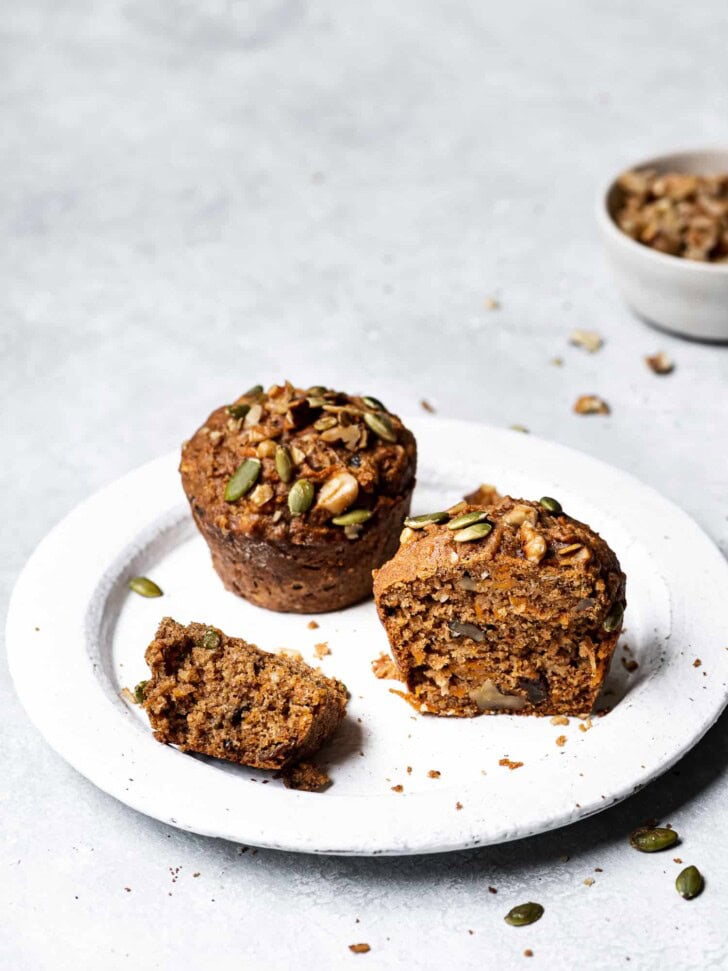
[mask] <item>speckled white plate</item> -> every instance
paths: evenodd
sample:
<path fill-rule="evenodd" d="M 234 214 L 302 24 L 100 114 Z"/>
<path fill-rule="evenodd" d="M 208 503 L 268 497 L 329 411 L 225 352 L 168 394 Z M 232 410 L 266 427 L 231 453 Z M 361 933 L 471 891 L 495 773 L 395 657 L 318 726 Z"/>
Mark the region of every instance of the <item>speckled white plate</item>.
<path fill-rule="evenodd" d="M 226 592 L 212 569 L 205 544 L 193 527 L 176 473 L 177 456 L 167 456 L 136 470 L 85 501 L 48 535 L 26 565 L 13 595 L 8 622 L 8 654 L 16 689 L 28 713 L 50 744 L 93 783 L 134 808 L 183 829 L 261 846 L 334 854 L 403 854 L 453 850 L 527 836 L 589 816 L 632 794 L 679 759 L 713 724 L 726 703 L 728 676 L 728 564 L 687 514 L 623 472 L 561 446 L 518 433 L 439 419 L 411 420 L 420 447 L 420 469 L 414 512 L 446 507 L 483 480 L 519 497 L 557 496 L 570 514 L 593 525 L 615 549 L 628 576 L 626 627 L 600 704 L 613 707 L 609 715 L 594 718 L 591 728 L 573 718 L 567 727 L 551 725 L 549 718 L 496 716 L 465 720 L 419 716 L 390 690 L 399 684 L 375 679 L 369 665 L 388 645 L 371 603 L 318 617 L 319 629 L 308 630 L 308 616 L 267 613 Z M 205 621 L 271 650 L 287 646 L 346 682 L 351 693 L 347 720 L 323 756 L 335 784 L 323 795 L 289 791 L 270 774 L 183 753 L 154 741 L 143 711 L 126 703 L 118 692 L 146 677 L 144 650 L 165 613 L 181 621 Z M 127 591 L 127 580 L 138 573 L 155 578 L 166 594 L 149 601 Z M 312 647 L 323 640 L 332 652 L 318 663 Z M 522 765 L 515 769 L 499 763 L 503 758 Z M 622 658 L 639 662 L 629 673 Z"/>

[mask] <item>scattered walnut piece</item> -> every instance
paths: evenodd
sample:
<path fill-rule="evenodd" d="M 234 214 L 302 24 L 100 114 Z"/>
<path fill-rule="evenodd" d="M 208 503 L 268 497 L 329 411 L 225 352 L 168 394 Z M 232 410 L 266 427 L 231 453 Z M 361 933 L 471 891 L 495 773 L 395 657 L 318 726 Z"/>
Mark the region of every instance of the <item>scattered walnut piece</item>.
<path fill-rule="evenodd" d="M 458 801 L 455 805 L 455 809 L 458 810 L 458 811 L 463 809 L 463 805 L 462 803 Z"/>
<path fill-rule="evenodd" d="M 490 297 L 484 298 L 484 308 L 489 311 L 497 310 L 501 307 L 500 303 L 497 299 Z"/>
<path fill-rule="evenodd" d="M 536 563 L 540 563 L 547 551 L 547 543 L 545 537 L 528 522 L 524 521 L 521 525 L 520 530 L 521 546 L 527 560 Z"/>
<path fill-rule="evenodd" d="M 581 347 L 590 353 L 594 353 L 602 347 L 604 342 L 602 338 L 598 332 L 589 330 L 577 329 L 570 334 L 569 341 L 572 345 Z"/>
<path fill-rule="evenodd" d="M 284 770 L 281 775 L 286 788 L 302 791 L 313 792 L 322 792 L 331 785 L 332 781 L 326 772 L 318 768 L 311 763 L 303 761 Z"/>
<path fill-rule="evenodd" d="M 697 658 L 693 661 L 693 667 L 697 668 L 701 667 L 702 663 L 701 659 Z"/>
<path fill-rule="evenodd" d="M 562 715 L 554 715 L 550 720 L 550 724 L 557 726 L 564 726 L 569 725 L 569 717 Z"/>
<path fill-rule="evenodd" d="M 327 642 L 321 642 L 314 645 L 314 653 L 318 659 L 322 659 L 326 656 L 331 654 L 331 651 L 329 647 Z"/>
<path fill-rule="evenodd" d="M 587 718 L 579 724 L 579 730 L 584 733 L 590 730 L 593 726 L 591 718 Z"/>
<path fill-rule="evenodd" d="M 371 662 L 371 668 L 376 678 L 380 679 L 399 680 L 399 673 L 396 665 L 393 659 L 388 655 L 382 653 L 378 658 Z"/>
<path fill-rule="evenodd" d="M 674 363 L 665 352 L 659 352 L 654 355 L 645 357 L 645 361 L 650 369 L 656 374 L 661 375 L 665 375 L 671 373 L 675 367 Z"/>
<path fill-rule="evenodd" d="M 403 785 L 399 784 L 397 784 L 393 786 L 392 785 L 391 790 L 396 793 L 401 793 L 405 790 L 404 789 Z"/>
<path fill-rule="evenodd" d="M 319 628 L 319 623 L 314 620 L 310 620 L 307 625 L 308 629 L 314 630 Z"/>
<path fill-rule="evenodd" d="M 423 410 L 429 413 L 433 414 L 437 411 L 427 399 L 423 399 L 420 401 L 420 405 Z"/>
<path fill-rule="evenodd" d="M 639 665 L 637 661 L 633 659 L 622 657 L 622 664 L 627 671 L 631 673 L 638 669 Z"/>
<path fill-rule="evenodd" d="M 427 774 L 429 778 L 435 779 L 439 779 L 441 776 L 441 772 L 438 770 L 430 769 Z"/>
<path fill-rule="evenodd" d="M 561 735 L 556 738 L 556 745 L 559 747 L 564 747 L 567 741 L 567 735 Z"/>
<path fill-rule="evenodd" d="M 362 954 L 367 953 L 372 949 L 368 943 L 355 943 L 348 946 L 350 951 L 356 954 Z"/>
<path fill-rule="evenodd" d="M 525 764 L 521 761 L 514 761 L 507 758 L 500 759 L 498 765 L 509 768 L 509 770 L 514 770 L 520 768 Z"/>
<path fill-rule="evenodd" d="M 479 505 L 490 505 L 502 498 L 496 487 L 492 484 L 482 483 L 476 489 L 464 496 L 465 503 Z"/>
<path fill-rule="evenodd" d="M 595 395 L 581 395 L 574 404 L 573 409 L 577 414 L 610 414 L 610 408 L 606 401 Z"/>

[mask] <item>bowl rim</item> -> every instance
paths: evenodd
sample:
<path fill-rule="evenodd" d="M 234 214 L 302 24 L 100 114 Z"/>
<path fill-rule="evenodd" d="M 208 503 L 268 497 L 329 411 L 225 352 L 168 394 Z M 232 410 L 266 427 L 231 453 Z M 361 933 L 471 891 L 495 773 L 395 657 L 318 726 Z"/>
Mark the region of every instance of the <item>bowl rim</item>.
<path fill-rule="evenodd" d="M 728 275 L 728 263 L 716 263 L 688 260 L 682 257 L 660 252 L 634 240 L 617 225 L 609 209 L 609 196 L 622 172 L 663 164 L 673 158 L 689 156 L 724 155 L 726 162 L 726 173 L 728 173 L 728 145 L 700 148 L 690 148 L 663 153 L 623 167 L 602 186 L 597 197 L 597 219 L 604 232 L 630 249 L 641 258 L 654 261 L 658 265 L 666 267 L 680 268 L 679 272 L 694 273 L 706 273 L 718 275 Z"/>

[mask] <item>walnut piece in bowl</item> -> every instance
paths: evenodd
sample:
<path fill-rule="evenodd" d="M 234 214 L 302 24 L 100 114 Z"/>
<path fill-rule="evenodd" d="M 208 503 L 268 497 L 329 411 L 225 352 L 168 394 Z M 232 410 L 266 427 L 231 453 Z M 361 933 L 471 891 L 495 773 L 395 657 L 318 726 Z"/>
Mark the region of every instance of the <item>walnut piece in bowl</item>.
<path fill-rule="evenodd" d="M 619 288 L 630 307 L 646 320 L 669 331 L 697 339 L 728 341 L 728 153 L 728 149 L 683 152 L 650 159 L 633 166 L 612 180 L 598 198 L 597 218 L 610 262 Z"/>

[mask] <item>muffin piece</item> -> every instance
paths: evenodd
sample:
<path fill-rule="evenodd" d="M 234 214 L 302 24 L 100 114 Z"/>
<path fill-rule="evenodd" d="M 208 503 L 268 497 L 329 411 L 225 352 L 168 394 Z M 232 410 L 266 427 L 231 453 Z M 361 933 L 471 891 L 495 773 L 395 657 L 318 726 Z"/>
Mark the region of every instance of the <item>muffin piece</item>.
<path fill-rule="evenodd" d="M 211 551 L 213 566 L 228 589 L 258 605 L 278 611 L 315 613 L 340 609 L 372 595 L 372 572 L 394 554 L 415 483 L 416 447 L 413 435 L 377 399 L 349 395 L 319 387 L 302 390 L 287 384 L 253 388 L 231 405 L 218 408 L 183 448 L 180 469 L 184 488 L 196 522 Z"/>
<path fill-rule="evenodd" d="M 267 653 L 241 639 L 228 637 L 219 630 L 197 622 L 183 626 L 169 617 L 163 619 L 145 655 L 152 677 L 138 687 L 138 692 L 158 741 L 177 745 L 182 749 L 262 769 L 283 769 L 313 754 L 332 735 L 345 714 L 347 694 L 343 684 L 290 657 Z"/>
<path fill-rule="evenodd" d="M 398 553 L 376 574 L 374 589 L 377 608 L 412 703 L 422 711 L 443 715 L 472 716 L 490 712 L 579 715 L 590 712 L 604 679 L 620 632 L 625 604 L 625 577 L 613 552 L 594 530 L 564 514 L 556 501 L 546 498 L 539 503 L 505 497 L 488 506 L 457 506 L 457 514 L 444 513 L 407 521 Z"/>

